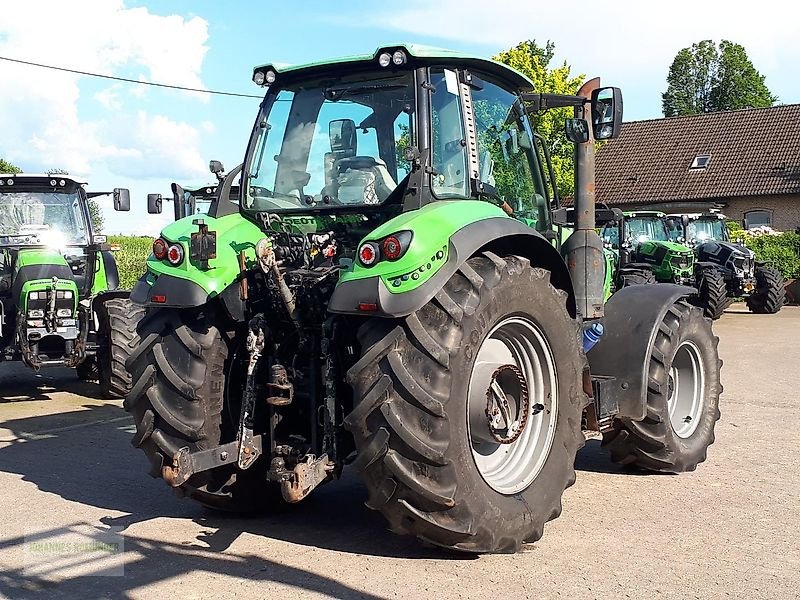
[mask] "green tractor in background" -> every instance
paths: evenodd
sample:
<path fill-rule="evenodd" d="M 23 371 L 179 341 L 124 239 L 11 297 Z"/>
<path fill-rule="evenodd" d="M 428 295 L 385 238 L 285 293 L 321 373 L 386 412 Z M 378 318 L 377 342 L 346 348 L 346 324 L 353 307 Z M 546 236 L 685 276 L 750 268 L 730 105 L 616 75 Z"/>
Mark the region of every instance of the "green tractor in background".
<path fill-rule="evenodd" d="M 662 282 L 686 285 L 694 285 L 694 255 L 691 249 L 671 240 L 664 218 L 664 213 L 653 211 L 639 211 L 625 212 L 615 211 L 618 213 L 604 223 L 601 232 L 606 252 L 606 258 L 613 273 L 611 278 L 612 292 L 629 285 Z"/>
<path fill-rule="evenodd" d="M 262 510 L 279 501 L 298 502 L 350 466 L 361 474 L 368 491 L 367 506 L 384 514 L 394 532 L 466 552 L 512 552 L 542 536 L 544 524 L 560 514 L 562 492 L 575 481 L 574 461 L 588 431 L 600 432 L 614 461 L 657 472 L 688 472 L 705 459 L 718 415 L 720 361 L 710 321 L 686 301 L 695 290 L 676 285 L 630 286 L 604 302 L 603 244 L 594 227 L 594 140 L 616 137 L 622 121 L 622 94 L 593 80 L 573 96 L 534 93 L 532 81 L 502 63 L 414 45 L 380 47 L 376 53 L 285 69 L 266 64 L 254 70 L 253 81 L 266 88 L 246 151 L 235 213 L 222 201 L 210 214 L 188 216 L 165 227 L 130 298 L 148 311 L 136 327 L 138 344 L 127 363 L 134 384 L 124 403 L 137 425 L 132 441 L 151 460 L 151 474 L 203 505 L 228 510 Z M 533 129 L 529 115 L 555 107 L 574 107 L 565 132 L 576 147 L 576 208 L 571 225 L 560 207 L 546 145 Z M 235 180 L 229 173 L 217 194 L 227 200 Z M 568 225 L 573 231 L 564 243 L 554 229 Z"/>
<path fill-rule="evenodd" d="M 743 245 L 732 242 L 725 223 L 726 216 L 718 212 L 711 213 L 673 214 L 667 216 L 667 223 L 673 239 L 694 249 L 696 257 L 696 283 L 699 293 L 699 300 L 709 318 L 718 319 L 735 298 L 744 298 L 748 308 L 752 313 L 773 314 L 779 312 L 785 301 L 785 281 L 779 270 L 756 260 L 754 252 Z"/>
<path fill-rule="evenodd" d="M 39 175 L 19 173 L 0 175 L 0 360 L 21 360 L 32 369 L 51 366 L 75 367 L 81 379 L 98 381 L 104 394 L 124 395 L 129 388 L 130 378 L 124 367 L 127 354 L 125 347 L 143 309 L 127 302 L 129 292 L 118 289 L 119 279 L 115 258 L 104 242 L 106 237 L 93 232 L 88 205 L 89 197 L 112 194 L 115 210 L 127 211 L 130 207 L 128 190 L 118 188 L 111 192 L 86 193 L 81 182 L 61 173 Z"/>
<path fill-rule="evenodd" d="M 206 214 L 221 216 L 220 212 L 230 214 L 238 212 L 238 200 L 239 188 L 238 181 L 234 183 L 235 178 L 241 171 L 241 165 L 236 166 L 226 178 L 224 167 L 220 161 L 210 160 L 209 169 L 217 178 L 217 182 L 199 186 L 185 187 L 175 182 L 171 183 L 172 198 L 175 220 L 177 221 L 187 216 Z M 149 214 L 160 214 L 163 209 L 163 196 L 158 193 L 148 194 L 147 203 L 147 209 Z M 224 198 L 220 195 L 223 189 L 227 190 Z M 232 183 L 227 186 L 223 185 L 226 179 Z"/>

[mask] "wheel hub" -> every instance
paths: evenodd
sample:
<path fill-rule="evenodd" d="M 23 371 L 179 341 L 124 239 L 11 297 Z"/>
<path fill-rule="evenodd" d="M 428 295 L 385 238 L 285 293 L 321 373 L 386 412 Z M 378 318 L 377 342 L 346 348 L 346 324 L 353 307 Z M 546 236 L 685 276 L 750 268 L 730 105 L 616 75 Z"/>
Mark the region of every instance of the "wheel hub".
<path fill-rule="evenodd" d="M 496 369 L 492 375 L 489 387 L 486 394 L 487 399 L 486 412 L 489 430 L 493 438 L 501 444 L 510 444 L 517 440 L 526 426 L 528 415 L 529 396 L 528 389 L 524 376 L 518 367 L 510 364 L 505 364 Z"/>
<path fill-rule="evenodd" d="M 475 465 L 484 481 L 493 489 L 502 494 L 516 494 L 527 488 L 540 474 L 548 458 L 555 436 L 558 413 L 558 383 L 555 360 L 548 340 L 541 328 L 532 320 L 521 315 L 512 315 L 503 319 L 492 328 L 480 344 L 473 363 L 469 380 L 467 404 L 467 420 L 469 440 Z"/>

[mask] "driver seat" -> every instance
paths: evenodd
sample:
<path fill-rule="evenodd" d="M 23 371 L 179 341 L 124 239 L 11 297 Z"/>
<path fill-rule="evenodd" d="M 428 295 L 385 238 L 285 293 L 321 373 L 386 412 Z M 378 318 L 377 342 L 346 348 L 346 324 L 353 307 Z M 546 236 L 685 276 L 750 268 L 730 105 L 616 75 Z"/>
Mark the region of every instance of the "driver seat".
<path fill-rule="evenodd" d="M 334 165 L 336 196 L 341 204 L 377 204 L 384 201 L 397 186 L 390 174 L 384 161 L 370 156 L 356 156 L 338 159 Z"/>

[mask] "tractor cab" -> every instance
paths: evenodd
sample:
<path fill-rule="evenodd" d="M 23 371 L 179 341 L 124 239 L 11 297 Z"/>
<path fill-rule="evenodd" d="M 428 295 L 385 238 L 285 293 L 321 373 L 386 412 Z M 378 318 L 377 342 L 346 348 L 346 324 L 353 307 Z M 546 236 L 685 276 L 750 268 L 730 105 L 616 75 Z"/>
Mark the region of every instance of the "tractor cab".
<path fill-rule="evenodd" d="M 696 245 L 711 241 L 724 242 L 731 242 L 730 236 L 725 223 L 726 216 L 718 212 L 705 213 L 675 214 L 667 215 L 666 220 L 670 233 L 670 238 L 674 241 L 685 244 L 693 249 Z"/>
<path fill-rule="evenodd" d="M 382 220 L 438 201 L 487 200 L 542 233 L 552 230 L 551 209 L 558 208 L 555 187 L 550 179 L 549 159 L 545 145 L 532 128 L 528 113 L 541 108 L 543 96 L 519 92 L 532 89 L 529 80 L 515 71 L 491 61 L 461 57 L 455 54 L 413 45 L 380 49 L 376 53 L 338 63 L 279 68 L 268 64 L 254 69 L 254 81 L 268 89 L 254 127 L 245 162 L 241 214 L 257 223 L 275 223 L 295 215 L 344 213 L 380 216 Z M 607 97 L 594 103 L 612 106 L 613 90 L 607 87 Z M 562 97 L 563 105 L 575 106 L 576 98 Z M 616 132 L 612 110 L 608 134 Z M 598 124 L 605 111 L 594 109 Z"/>

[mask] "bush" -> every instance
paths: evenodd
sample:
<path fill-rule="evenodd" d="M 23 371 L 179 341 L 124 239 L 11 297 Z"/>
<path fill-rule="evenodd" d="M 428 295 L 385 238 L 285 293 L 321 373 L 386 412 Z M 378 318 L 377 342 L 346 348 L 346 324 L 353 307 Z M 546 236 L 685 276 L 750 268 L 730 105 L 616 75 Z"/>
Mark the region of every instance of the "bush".
<path fill-rule="evenodd" d="M 108 236 L 107 241 L 111 244 L 118 244 L 120 249 L 114 252 L 119 272 L 121 289 L 131 289 L 135 283 L 146 270 L 146 260 L 152 250 L 152 238 L 148 237 L 118 236 Z"/>
<path fill-rule="evenodd" d="M 769 263 L 779 269 L 785 279 L 800 279 L 800 234 L 794 233 L 787 233 L 754 235 L 745 231 L 739 231 L 731 234 L 735 239 L 741 241 L 749 248 L 755 252 L 757 260 Z"/>

